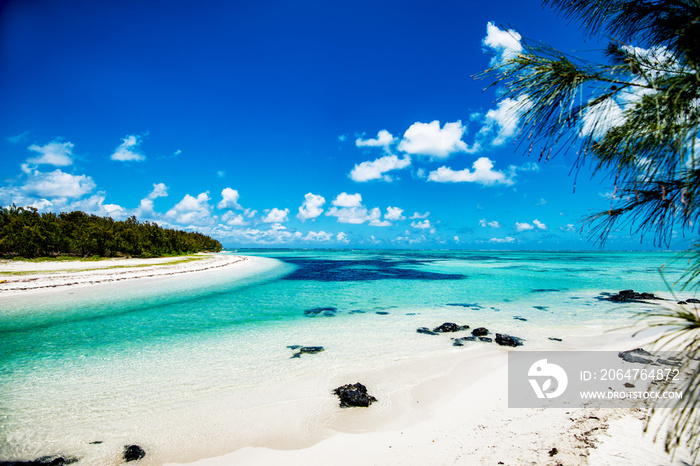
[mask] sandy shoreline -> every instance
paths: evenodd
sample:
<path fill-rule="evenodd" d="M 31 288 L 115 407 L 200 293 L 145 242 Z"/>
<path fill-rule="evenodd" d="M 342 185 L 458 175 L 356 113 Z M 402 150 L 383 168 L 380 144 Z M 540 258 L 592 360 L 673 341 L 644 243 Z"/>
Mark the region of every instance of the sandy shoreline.
<path fill-rule="evenodd" d="M 339 410 L 338 417 L 327 427 L 332 433 L 326 438 L 310 446 L 288 447 L 245 447 L 225 455 L 191 462 L 168 463 L 169 466 L 188 464 L 207 466 L 276 464 L 295 465 L 318 465 L 331 463 L 337 465 L 440 465 L 453 464 L 476 465 L 589 465 L 649 464 L 690 465 L 688 451 L 679 451 L 673 460 L 664 450 L 662 440 L 653 441 L 656 427 L 647 434 L 643 432 L 646 410 L 637 408 L 594 408 L 548 409 L 508 408 L 507 377 L 508 350 L 493 347 L 466 355 L 448 356 L 424 360 L 420 369 L 432 366 L 435 375 L 404 391 L 382 394 L 390 398 L 379 411 L 373 407 Z M 579 347 L 588 350 L 616 350 L 633 348 L 649 342 L 651 338 L 632 338 L 629 333 L 617 333 L 599 338 L 592 347 Z M 370 371 L 365 374 L 353 374 L 346 377 L 348 382 L 373 380 L 377 376 Z"/>
<path fill-rule="evenodd" d="M 58 288 L 85 286 L 149 278 L 153 278 L 208 271 L 243 263 L 248 258 L 241 256 L 210 253 L 202 253 L 193 255 L 157 258 L 119 258 L 96 261 L 53 261 L 37 262 L 0 260 L 0 296 L 11 296 L 26 295 Z"/>

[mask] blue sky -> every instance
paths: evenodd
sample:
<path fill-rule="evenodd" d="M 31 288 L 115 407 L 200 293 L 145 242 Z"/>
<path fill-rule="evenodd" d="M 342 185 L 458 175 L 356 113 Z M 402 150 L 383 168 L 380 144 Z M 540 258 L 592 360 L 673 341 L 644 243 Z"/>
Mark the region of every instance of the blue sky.
<path fill-rule="evenodd" d="M 397 247 L 495 249 L 586 249 L 595 247 L 580 230 L 582 217 L 610 206 L 611 182 L 582 170 L 573 193 L 572 155 L 540 163 L 512 143 L 519 123 L 497 90 L 472 77 L 519 47 L 517 34 L 595 57 L 603 44 L 584 40 L 578 28 L 531 0 L 438 2 L 418 1 L 302 1 L 218 2 L 186 1 L 116 2 L 32 0 L 0 3 L 0 205 L 34 205 L 42 211 L 80 210 L 121 219 L 132 215 L 167 226 L 201 231 L 217 238 L 226 246 L 337 247 Z M 610 249 L 650 248 L 624 229 L 609 240 Z"/>

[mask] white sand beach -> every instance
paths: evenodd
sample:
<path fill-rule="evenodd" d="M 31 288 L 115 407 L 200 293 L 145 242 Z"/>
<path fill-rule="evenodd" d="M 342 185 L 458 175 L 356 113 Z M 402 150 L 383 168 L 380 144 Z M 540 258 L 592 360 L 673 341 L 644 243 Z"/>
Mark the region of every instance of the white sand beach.
<path fill-rule="evenodd" d="M 206 271 L 243 264 L 248 258 L 227 254 L 202 253 L 193 255 L 155 258 L 117 258 L 94 261 L 86 260 L 62 261 L 24 261 L 0 260 L 0 296 L 25 295 L 31 292 L 39 292 L 59 288 L 93 285 L 140 279 L 171 276 Z"/>
<path fill-rule="evenodd" d="M 385 378 L 399 379 L 412 370 L 426 376 L 421 382 L 405 389 L 383 394 L 389 398 L 381 407 L 338 409 L 338 417 L 325 426 L 331 433 L 328 437 L 309 446 L 271 448 L 247 447 L 223 456 L 186 463 L 169 463 L 169 466 L 188 464 L 207 466 L 279 464 L 290 465 L 444 465 L 451 464 L 474 465 L 615 465 L 626 464 L 649 465 L 691 465 L 689 452 L 681 450 L 673 458 L 663 450 L 663 435 L 654 443 L 660 417 L 647 434 L 643 433 L 646 410 L 636 408 L 594 409 L 589 408 L 551 409 L 508 408 L 507 391 L 507 349 L 489 348 L 484 351 L 413 361 L 411 367 L 399 363 L 391 369 L 371 370 L 346 376 L 348 381 L 356 379 L 378 383 Z M 651 338 L 631 338 L 628 333 L 617 333 L 599 337 L 592 348 L 582 341 L 572 343 L 582 349 L 609 350 L 640 346 Z M 260 429 L 277 419 L 260 419 Z M 299 425 L 287 425 L 288 429 L 299 429 Z"/>

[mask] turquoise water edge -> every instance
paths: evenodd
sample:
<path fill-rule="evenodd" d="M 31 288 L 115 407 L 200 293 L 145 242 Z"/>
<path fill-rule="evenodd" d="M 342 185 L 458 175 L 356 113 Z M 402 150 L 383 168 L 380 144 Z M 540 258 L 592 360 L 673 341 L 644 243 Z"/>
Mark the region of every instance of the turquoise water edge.
<path fill-rule="evenodd" d="M 297 398 L 293 381 L 307 378 L 326 380 L 369 364 L 381 367 L 398 359 L 467 349 L 450 347 L 447 340 L 417 334 L 414 329 L 449 321 L 498 329 L 526 339 L 526 348 L 535 349 L 549 336 L 585 335 L 628 323 L 630 308 L 599 299 L 600 293 L 631 289 L 673 297 L 666 283 L 674 283 L 682 273 L 683 262 L 666 252 L 524 252 L 247 250 L 231 253 L 258 257 L 246 271 L 223 271 L 123 285 L 103 285 L 0 299 L 0 461 L 29 460 L 52 453 L 84 458 L 85 464 L 118 464 L 122 444 L 143 443 L 152 454 L 141 464 L 156 464 L 263 443 L 262 437 L 251 434 L 228 438 L 222 427 L 255 430 L 256 390 L 266 390 L 278 403 L 290 403 Z M 324 345 L 325 352 L 292 360 L 288 345 Z M 324 397 L 328 387 L 322 387 L 318 397 Z"/>

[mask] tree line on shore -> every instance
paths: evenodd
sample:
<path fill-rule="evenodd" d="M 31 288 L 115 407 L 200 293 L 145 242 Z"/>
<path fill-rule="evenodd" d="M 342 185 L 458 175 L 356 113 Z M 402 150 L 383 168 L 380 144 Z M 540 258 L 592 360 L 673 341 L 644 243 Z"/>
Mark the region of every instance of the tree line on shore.
<path fill-rule="evenodd" d="M 56 213 L 39 213 L 34 207 L 18 207 L 14 205 L 0 208 L 0 256 L 29 258 L 68 255 L 84 257 L 97 256 L 105 257 L 118 256 L 129 256 L 150 257 L 186 254 L 207 251 L 219 251 L 223 248 L 220 242 L 204 234 L 165 228 L 151 222 L 140 222 L 133 216 L 123 221 L 116 221 L 109 217 L 101 217 L 79 211 Z"/>

